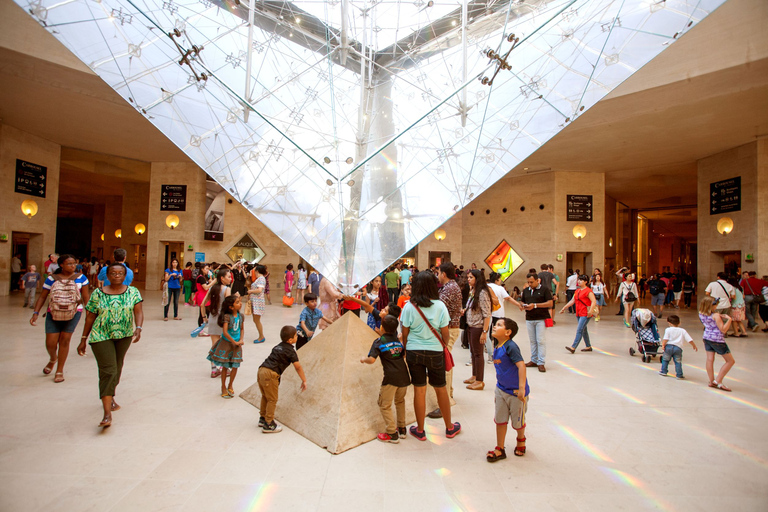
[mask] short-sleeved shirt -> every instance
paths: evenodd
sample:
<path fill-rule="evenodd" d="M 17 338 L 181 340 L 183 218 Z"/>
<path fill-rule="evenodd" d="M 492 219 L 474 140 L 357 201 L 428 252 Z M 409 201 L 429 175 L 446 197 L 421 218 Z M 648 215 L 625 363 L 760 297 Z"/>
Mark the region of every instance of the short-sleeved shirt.
<path fill-rule="evenodd" d="M 577 317 L 584 317 L 588 316 L 588 312 L 591 305 L 591 300 L 589 299 L 589 295 L 591 291 L 588 287 L 583 289 L 577 289 L 574 295 L 575 304 L 576 312 Z"/>
<path fill-rule="evenodd" d="M 396 272 L 392 271 L 385 274 L 385 279 L 387 288 L 398 288 L 398 284 L 399 276 Z"/>
<path fill-rule="evenodd" d="M 723 280 L 719 280 L 709 283 L 705 291 L 712 297 L 721 299 L 717 305 L 717 309 L 731 308 L 731 302 L 730 295 L 734 293 L 734 288 L 729 284 Z"/>
<path fill-rule="evenodd" d="M 138 289 L 129 285 L 122 294 L 111 295 L 106 293 L 101 289 L 95 290 L 86 306 L 86 310 L 97 315 L 91 330 L 89 340 L 91 344 L 107 340 L 120 339 L 132 336 L 134 332 L 134 317 L 133 310 L 134 306 L 143 300 Z"/>
<path fill-rule="evenodd" d="M 446 305 L 450 318 L 449 328 L 459 328 L 462 314 L 461 312 L 463 300 L 461 291 L 455 280 L 449 280 L 446 284 L 441 287 L 439 291 L 440 300 Z"/>
<path fill-rule="evenodd" d="M 522 292 L 521 297 L 521 301 L 525 304 L 538 304 L 545 303 L 553 299 L 552 292 L 541 284 L 534 289 L 530 287 L 525 287 Z M 534 321 L 535 320 L 545 320 L 551 317 L 550 316 L 548 309 L 543 307 L 530 310 L 526 310 L 526 320 Z"/>
<path fill-rule="evenodd" d="M 663 280 L 659 279 L 653 279 L 648 281 L 648 285 L 649 291 L 652 295 L 656 295 L 665 291 L 666 285 Z"/>
<path fill-rule="evenodd" d="M 505 314 L 504 303 L 504 299 L 509 297 L 509 295 L 505 288 L 499 285 L 492 283 L 488 283 L 488 287 L 492 290 L 499 302 L 500 306 L 496 311 L 492 311 L 492 318 L 504 318 Z"/>
<path fill-rule="evenodd" d="M 764 286 L 768 286 L 768 282 L 758 279 L 754 277 L 749 278 L 740 280 L 740 286 L 742 287 L 744 295 L 757 295 L 761 294 L 761 291 Z"/>
<path fill-rule="evenodd" d="M 235 316 L 236 315 L 225 314 L 223 322 L 226 324 L 228 328 L 227 333 L 235 342 L 239 342 L 241 335 L 241 328 L 243 316 L 239 313 Z"/>
<path fill-rule="evenodd" d="M 299 361 L 297 353 L 293 345 L 286 342 L 281 342 L 273 348 L 271 353 L 265 360 L 260 367 L 263 367 L 275 371 L 278 375 L 282 375 L 286 368 L 292 364 Z"/>
<path fill-rule="evenodd" d="M 79 292 L 83 286 L 88 286 L 89 284 L 88 278 L 83 274 L 78 274 L 75 279 L 75 283 Z M 45 279 L 42 289 L 50 291 L 56 279 L 51 274 Z M 78 303 L 77 311 L 83 311 L 83 305 Z M 47 310 L 50 311 L 50 308 Z"/>
<path fill-rule="evenodd" d="M 381 385 L 390 385 L 400 387 L 405 387 L 410 385 L 410 377 L 405 360 L 405 350 L 401 342 L 393 335 L 385 333 L 382 337 L 374 341 L 369 352 L 368 356 L 375 358 L 380 357 L 384 372 L 384 377 Z"/>
<path fill-rule="evenodd" d="M 319 288 L 320 278 L 317 273 L 311 273 L 308 278 L 308 282 L 310 289 L 311 293 L 316 294 L 314 295 L 319 295 Z"/>
<path fill-rule="evenodd" d="M 27 272 L 22 278 L 24 285 L 25 289 L 36 288 L 38 282 L 41 278 L 40 274 L 36 272 Z"/>
<path fill-rule="evenodd" d="M 443 351 L 443 346 L 428 327 L 412 302 L 407 302 L 404 307 L 401 316 L 401 322 L 402 326 L 410 329 L 407 341 L 407 350 Z M 430 323 L 439 334 L 442 327 L 447 327 L 450 322 L 450 316 L 444 303 L 439 300 L 432 300 L 432 305 L 426 308 L 422 307 L 420 308 Z"/>
<path fill-rule="evenodd" d="M 107 277 L 107 268 L 106 264 L 99 272 L 97 279 L 103 282 L 105 286 L 111 285 Z M 126 268 L 126 275 L 123 284 L 129 287 L 133 281 L 134 275 L 133 271 L 122 263 Z"/>
<path fill-rule="evenodd" d="M 667 340 L 667 344 L 676 346 L 682 349 L 685 343 L 693 341 L 693 338 L 689 335 L 685 329 L 678 327 L 668 327 L 665 331 L 662 339 Z"/>
<path fill-rule="evenodd" d="M 405 269 L 400 272 L 400 285 L 410 284 L 410 280 L 412 273 L 410 270 Z"/>
<path fill-rule="evenodd" d="M 566 281 L 566 285 L 568 290 L 574 290 L 578 288 L 578 275 L 574 274 L 568 277 Z"/>
<path fill-rule="evenodd" d="M 707 341 L 719 343 L 726 343 L 722 332 L 719 328 L 715 319 L 710 315 L 706 315 L 699 313 L 700 320 L 705 328 L 703 335 L 703 339 Z"/>
<path fill-rule="evenodd" d="M 181 270 L 173 270 L 169 268 L 164 271 L 169 275 L 168 284 L 168 289 L 179 289 L 181 286 L 181 282 L 183 275 Z"/>
<path fill-rule="evenodd" d="M 548 289 L 552 289 L 552 286 L 554 278 L 554 274 L 548 271 L 542 271 L 538 273 L 538 278 L 540 279 L 540 283 L 543 287 Z"/>
<path fill-rule="evenodd" d="M 518 346 L 514 341 L 510 339 L 501 346 L 494 348 L 493 360 L 497 378 L 497 387 L 506 393 L 514 395 L 514 391 L 519 389 L 519 372 L 516 363 L 524 361 Z M 526 378 L 525 389 L 525 396 L 529 395 L 530 389 Z"/>
<path fill-rule="evenodd" d="M 313 310 L 308 307 L 305 307 L 300 314 L 299 325 L 297 325 L 297 331 L 299 331 L 299 334 L 303 334 L 305 337 L 309 337 L 308 335 L 301 326 L 301 322 L 304 321 L 308 329 L 314 332 L 317 328 L 318 323 L 323 316 L 322 312 L 318 307 Z"/>

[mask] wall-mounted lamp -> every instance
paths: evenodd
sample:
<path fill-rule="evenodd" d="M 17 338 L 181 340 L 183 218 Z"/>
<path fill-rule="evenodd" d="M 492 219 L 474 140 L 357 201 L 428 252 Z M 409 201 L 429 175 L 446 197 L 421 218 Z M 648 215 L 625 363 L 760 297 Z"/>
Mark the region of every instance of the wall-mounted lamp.
<path fill-rule="evenodd" d="M 143 235 L 146 231 L 146 227 L 143 223 L 140 223 L 136 224 L 134 229 L 135 229 L 136 234 L 141 235 Z"/>
<path fill-rule="evenodd" d="M 104 241 L 105 239 L 105 235 L 103 232 L 100 237 L 101 241 Z"/>
<path fill-rule="evenodd" d="M 22 212 L 30 219 L 38 212 L 38 207 L 37 203 L 33 200 L 26 200 L 22 202 L 21 207 Z"/>
<path fill-rule="evenodd" d="M 652 249 L 649 248 L 649 256 L 652 255 Z"/>
<path fill-rule="evenodd" d="M 612 237 L 609 237 L 609 247 L 613 247 L 613 241 Z"/>
<path fill-rule="evenodd" d="M 119 239 L 121 239 L 122 235 L 122 233 L 121 229 L 119 229 L 115 231 L 115 237 Z"/>
<path fill-rule="evenodd" d="M 178 226 L 180 221 L 179 217 L 174 214 L 171 214 L 166 217 L 166 225 L 172 229 L 174 229 Z"/>
<path fill-rule="evenodd" d="M 446 237 L 446 233 L 443 229 L 439 229 L 434 232 L 434 237 L 439 241 L 443 241 Z"/>
<path fill-rule="evenodd" d="M 723 217 L 718 220 L 717 225 L 717 231 L 723 235 L 727 235 L 733 231 L 734 225 L 733 220 L 728 217 Z"/>
<path fill-rule="evenodd" d="M 584 238 L 586 236 L 587 232 L 586 228 L 583 224 L 578 224 L 573 228 L 572 232 L 574 237 L 580 240 Z"/>

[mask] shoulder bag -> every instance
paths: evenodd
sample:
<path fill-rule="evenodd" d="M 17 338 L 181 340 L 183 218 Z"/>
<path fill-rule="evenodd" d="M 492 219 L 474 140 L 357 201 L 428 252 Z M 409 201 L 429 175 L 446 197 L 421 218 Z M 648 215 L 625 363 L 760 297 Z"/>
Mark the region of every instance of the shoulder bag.
<path fill-rule="evenodd" d="M 448 349 L 440 334 L 432 325 L 418 306 L 414 304 L 415 309 L 420 315 L 435 337 L 436 337 L 443 347 L 444 351 L 445 365 L 445 371 L 447 372 L 452 370 L 454 366 L 454 361 L 451 353 Z"/>
<path fill-rule="evenodd" d="M 764 304 L 765 300 L 764 296 L 761 294 L 755 294 L 755 293 L 751 286 L 748 279 L 746 281 L 748 287 L 749 287 L 751 294 L 753 297 L 752 302 L 759 304 Z"/>

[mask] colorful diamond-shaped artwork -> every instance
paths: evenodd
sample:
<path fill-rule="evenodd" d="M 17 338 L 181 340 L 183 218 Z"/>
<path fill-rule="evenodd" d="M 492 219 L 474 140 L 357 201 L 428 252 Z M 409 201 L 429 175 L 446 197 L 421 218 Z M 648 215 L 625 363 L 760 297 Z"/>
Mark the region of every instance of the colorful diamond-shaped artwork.
<path fill-rule="evenodd" d="M 14 0 L 297 253 L 341 287 L 362 285 L 415 245 L 722 4 L 725 0 L 446 0 L 427 1 L 334 0 L 330 1 L 216 0 Z"/>
<path fill-rule="evenodd" d="M 506 281 L 524 262 L 523 258 L 514 250 L 506 240 L 502 240 L 484 261 L 490 267 L 492 272 L 500 273 L 502 282 Z"/>

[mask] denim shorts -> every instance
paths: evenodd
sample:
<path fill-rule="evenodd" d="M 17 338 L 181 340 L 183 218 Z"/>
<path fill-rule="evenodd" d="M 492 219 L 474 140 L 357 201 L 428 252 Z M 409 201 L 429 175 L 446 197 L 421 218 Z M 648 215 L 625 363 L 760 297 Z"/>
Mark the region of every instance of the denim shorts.
<path fill-rule="evenodd" d="M 705 350 L 708 352 L 714 352 L 720 355 L 724 355 L 730 353 L 729 347 L 728 347 L 727 343 L 723 342 L 722 343 L 718 342 L 712 342 L 705 339 L 704 344 Z"/>
<path fill-rule="evenodd" d="M 652 300 L 651 305 L 654 306 L 660 306 L 664 305 L 665 296 L 664 292 L 653 295 L 652 296 Z"/>
<path fill-rule="evenodd" d="M 598 306 L 605 306 L 607 305 L 603 294 L 595 294 L 597 307 Z"/>
<path fill-rule="evenodd" d="M 73 333 L 78 323 L 82 313 L 79 310 L 72 319 L 64 321 L 57 321 L 52 319 L 50 312 L 46 313 L 45 326 L 45 334 Z"/>
<path fill-rule="evenodd" d="M 416 387 L 422 387 L 427 385 L 427 376 L 429 384 L 433 387 L 438 388 L 446 386 L 445 358 L 443 351 L 406 350 L 406 360 L 411 378 L 412 384 Z"/>

